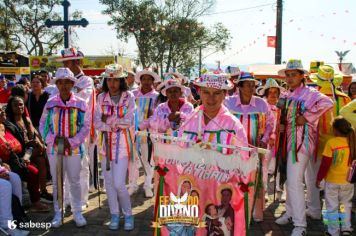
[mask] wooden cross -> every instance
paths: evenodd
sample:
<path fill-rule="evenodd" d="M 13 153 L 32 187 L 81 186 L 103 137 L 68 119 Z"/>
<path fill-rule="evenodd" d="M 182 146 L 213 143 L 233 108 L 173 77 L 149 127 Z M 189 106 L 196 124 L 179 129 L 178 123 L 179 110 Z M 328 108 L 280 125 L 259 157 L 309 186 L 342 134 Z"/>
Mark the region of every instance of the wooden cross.
<path fill-rule="evenodd" d="M 50 28 L 50 27 L 55 26 L 63 26 L 64 28 L 64 46 L 65 48 L 69 48 L 69 26 L 73 26 L 78 25 L 84 27 L 85 27 L 90 23 L 84 18 L 83 18 L 80 20 L 74 21 L 76 20 L 69 20 L 68 11 L 69 5 L 70 7 L 70 2 L 66 0 L 62 1 L 62 3 L 64 10 L 64 14 L 63 21 L 53 21 L 49 19 L 48 19 L 45 21 L 45 25 Z"/>

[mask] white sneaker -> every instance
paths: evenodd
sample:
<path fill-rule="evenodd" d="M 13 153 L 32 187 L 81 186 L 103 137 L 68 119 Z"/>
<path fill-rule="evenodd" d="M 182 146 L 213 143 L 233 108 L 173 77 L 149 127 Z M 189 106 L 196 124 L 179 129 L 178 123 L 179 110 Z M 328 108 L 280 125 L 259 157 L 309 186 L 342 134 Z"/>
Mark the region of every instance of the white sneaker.
<path fill-rule="evenodd" d="M 321 220 L 321 214 L 311 214 L 307 209 L 306 211 L 306 216 L 312 219 L 313 220 Z"/>
<path fill-rule="evenodd" d="M 129 187 L 128 190 L 129 195 L 131 196 L 135 193 L 137 192 L 138 188 L 139 187 Z"/>
<path fill-rule="evenodd" d="M 293 230 L 291 236 L 304 236 L 308 235 L 306 233 L 306 229 L 307 228 L 303 227 L 296 226 Z"/>
<path fill-rule="evenodd" d="M 75 222 L 77 227 L 82 227 L 88 224 L 87 223 L 87 222 L 81 213 L 75 213 L 73 217 L 73 218 Z"/>
<path fill-rule="evenodd" d="M 51 227 L 55 228 L 59 228 L 62 224 L 62 217 L 60 212 L 56 212 L 58 213 L 55 213 L 55 215 L 52 221 L 51 222 Z"/>
<path fill-rule="evenodd" d="M 148 198 L 152 198 L 153 197 L 153 193 L 151 188 L 146 188 L 144 189 L 145 193 L 145 197 Z"/>
<path fill-rule="evenodd" d="M 11 236 L 25 236 L 29 235 L 30 232 L 25 230 L 15 229 L 7 229 L 6 232 L 7 233 Z"/>
<path fill-rule="evenodd" d="M 83 204 L 81 208 L 83 212 L 84 211 L 89 207 L 89 202 L 88 202 L 84 204 Z"/>
<path fill-rule="evenodd" d="M 290 223 L 292 223 L 292 217 L 290 217 L 286 214 L 285 214 L 276 220 L 275 221 L 276 224 L 280 225 L 284 225 Z"/>

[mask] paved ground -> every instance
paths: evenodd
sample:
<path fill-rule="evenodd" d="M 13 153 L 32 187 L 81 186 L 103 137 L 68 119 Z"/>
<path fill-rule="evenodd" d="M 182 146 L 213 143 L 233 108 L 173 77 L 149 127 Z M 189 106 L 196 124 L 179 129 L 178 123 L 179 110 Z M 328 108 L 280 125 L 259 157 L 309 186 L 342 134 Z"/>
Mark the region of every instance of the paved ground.
<path fill-rule="evenodd" d="M 110 231 L 105 224 L 109 222 L 109 210 L 108 208 L 105 194 L 101 194 L 101 209 L 99 209 L 97 193 L 92 193 L 90 196 L 90 201 L 89 208 L 83 213 L 89 223 L 85 228 L 77 229 L 71 215 L 66 215 L 65 220 L 65 224 L 59 229 L 51 229 L 47 231 L 38 229 L 31 231 L 31 235 L 45 235 L 72 236 L 117 235 L 135 235 L 144 236 L 152 235 L 152 230 L 150 227 L 151 221 L 153 217 L 153 199 L 147 199 L 143 197 L 144 195 L 142 188 L 140 188 L 139 192 L 132 197 L 133 206 L 133 210 L 135 217 L 135 231 L 127 232 L 122 229 L 118 231 Z M 284 226 L 282 227 L 275 224 L 274 220 L 284 212 L 284 204 L 277 203 L 272 201 L 273 196 L 270 196 L 270 200 L 267 205 L 267 208 L 264 215 L 264 222 L 258 223 L 252 223 L 250 230 L 250 236 L 269 235 L 276 236 L 289 235 L 292 229 L 291 225 Z M 308 235 L 311 236 L 323 235 L 324 230 L 324 226 L 321 221 L 317 221 L 308 219 Z M 38 222 L 48 222 L 52 219 L 52 214 L 47 214 L 33 213 L 29 212 L 28 214 L 33 221 Z M 142 187 L 143 178 L 142 175 L 139 179 Z M 353 222 L 355 226 L 356 224 L 355 218 Z M 123 222 L 121 222 L 122 227 Z"/>

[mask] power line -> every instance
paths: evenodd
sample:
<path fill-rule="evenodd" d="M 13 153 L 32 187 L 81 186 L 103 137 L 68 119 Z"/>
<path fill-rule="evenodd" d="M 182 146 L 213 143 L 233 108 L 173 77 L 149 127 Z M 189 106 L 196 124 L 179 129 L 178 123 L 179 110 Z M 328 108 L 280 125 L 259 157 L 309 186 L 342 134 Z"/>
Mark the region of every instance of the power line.
<path fill-rule="evenodd" d="M 204 14 L 202 16 L 214 15 L 219 14 L 227 13 L 236 12 L 248 10 L 252 9 L 265 7 L 268 6 L 275 5 L 275 3 L 267 3 L 269 4 L 264 4 L 250 7 L 237 9 L 225 11 L 220 12 L 216 12 Z"/>

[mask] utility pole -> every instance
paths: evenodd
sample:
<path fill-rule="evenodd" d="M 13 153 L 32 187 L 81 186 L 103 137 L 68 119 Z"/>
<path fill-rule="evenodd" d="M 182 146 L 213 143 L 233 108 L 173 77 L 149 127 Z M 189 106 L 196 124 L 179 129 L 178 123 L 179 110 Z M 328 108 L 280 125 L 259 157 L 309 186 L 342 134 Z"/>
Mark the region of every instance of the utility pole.
<path fill-rule="evenodd" d="M 282 54 L 282 20 L 283 4 L 283 0 L 277 0 L 277 11 L 276 30 L 276 39 L 275 58 L 275 64 L 281 64 Z"/>
<path fill-rule="evenodd" d="M 201 76 L 202 62 L 202 48 L 200 45 L 199 50 L 199 78 Z"/>

